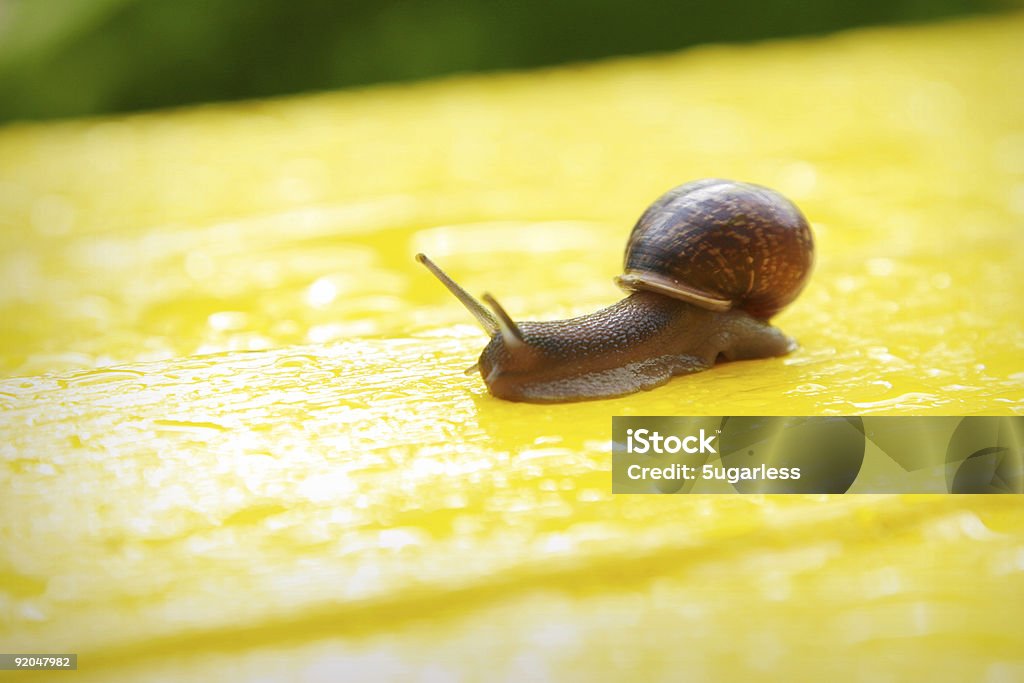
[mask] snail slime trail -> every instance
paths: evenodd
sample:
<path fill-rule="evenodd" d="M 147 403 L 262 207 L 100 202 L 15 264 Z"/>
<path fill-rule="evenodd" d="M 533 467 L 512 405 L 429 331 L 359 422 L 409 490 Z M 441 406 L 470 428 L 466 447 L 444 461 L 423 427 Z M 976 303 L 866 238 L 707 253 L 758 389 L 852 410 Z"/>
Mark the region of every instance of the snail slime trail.
<path fill-rule="evenodd" d="M 768 323 L 769 319 L 794 300 L 804 288 L 813 266 L 813 237 L 807 220 L 794 204 L 774 190 L 752 184 L 718 179 L 704 179 L 681 185 L 662 195 L 643 213 L 631 232 L 625 252 L 624 273 L 615 280 L 629 294 L 621 301 L 594 313 L 563 321 L 515 322 L 492 295 L 485 293 L 481 304 L 422 253 L 416 257 L 472 314 L 490 337 L 476 365 L 492 395 L 506 400 L 547 403 L 609 398 L 662 386 L 674 376 L 706 370 L 717 362 L 783 356 L 796 348 L 796 342 Z"/>

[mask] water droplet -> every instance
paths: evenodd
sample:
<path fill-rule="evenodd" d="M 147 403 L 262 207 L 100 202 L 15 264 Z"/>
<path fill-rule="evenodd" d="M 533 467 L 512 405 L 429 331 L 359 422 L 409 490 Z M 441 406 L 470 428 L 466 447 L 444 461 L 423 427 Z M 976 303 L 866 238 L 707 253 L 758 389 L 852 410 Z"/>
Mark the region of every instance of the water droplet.
<path fill-rule="evenodd" d="M 109 382 L 114 382 L 138 379 L 139 377 L 143 377 L 144 373 L 138 371 L 126 369 L 110 369 L 102 368 L 77 374 L 62 381 L 63 386 L 85 386 Z"/>
<path fill-rule="evenodd" d="M 858 283 L 857 279 L 851 276 L 846 275 L 836 278 L 835 285 L 839 292 L 847 294 L 854 291 L 858 288 Z"/>
<path fill-rule="evenodd" d="M 865 411 L 893 407 L 918 406 L 927 405 L 942 405 L 937 395 L 920 392 L 908 392 L 892 398 L 877 401 L 867 402 L 853 402 L 850 404 L 857 408 Z"/>
<path fill-rule="evenodd" d="M 872 258 L 867 261 L 866 266 L 868 271 L 872 276 L 881 277 L 885 277 L 891 275 L 895 270 L 895 264 L 890 258 Z"/>
<path fill-rule="evenodd" d="M 153 420 L 152 424 L 162 432 L 206 433 L 227 431 L 228 428 L 216 422 L 166 419 Z"/>
<path fill-rule="evenodd" d="M 315 356 L 304 354 L 294 354 L 279 358 L 275 361 L 274 365 L 278 367 L 305 367 L 318 364 Z"/>
<path fill-rule="evenodd" d="M 327 306 L 335 300 L 338 294 L 338 290 L 337 286 L 330 277 L 325 276 L 317 279 L 307 288 L 306 295 L 306 300 L 309 305 L 315 308 L 321 308 Z"/>
<path fill-rule="evenodd" d="M 248 321 L 248 317 L 244 312 L 230 311 L 221 311 L 209 315 L 207 322 L 210 328 L 219 331 L 228 331 L 244 329 L 247 325 Z"/>
<path fill-rule="evenodd" d="M 46 621 L 48 618 L 46 614 L 39 605 L 31 602 L 23 602 L 19 610 L 20 616 L 27 621 L 36 622 Z"/>

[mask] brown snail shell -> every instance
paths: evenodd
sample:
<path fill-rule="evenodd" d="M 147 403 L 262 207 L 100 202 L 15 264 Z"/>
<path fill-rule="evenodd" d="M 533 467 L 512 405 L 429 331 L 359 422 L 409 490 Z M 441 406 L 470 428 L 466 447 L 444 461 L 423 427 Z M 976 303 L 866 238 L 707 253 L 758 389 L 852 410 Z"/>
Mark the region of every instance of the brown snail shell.
<path fill-rule="evenodd" d="M 717 179 L 704 179 L 679 186 L 664 194 L 645 211 L 633 229 L 627 244 L 624 273 L 615 280 L 623 289 L 652 291 L 685 301 L 710 310 L 740 309 L 757 318 L 767 320 L 796 298 L 807 282 L 813 263 L 813 239 L 807 220 L 794 204 L 774 190 L 753 184 Z"/>

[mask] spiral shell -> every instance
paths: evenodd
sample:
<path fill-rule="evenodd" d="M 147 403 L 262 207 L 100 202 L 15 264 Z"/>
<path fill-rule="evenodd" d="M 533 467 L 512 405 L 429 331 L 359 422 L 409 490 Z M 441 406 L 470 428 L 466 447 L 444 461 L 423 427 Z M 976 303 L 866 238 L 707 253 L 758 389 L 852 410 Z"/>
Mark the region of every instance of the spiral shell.
<path fill-rule="evenodd" d="M 769 319 L 796 298 L 807 282 L 813 263 L 813 238 L 807 220 L 792 202 L 773 190 L 753 184 L 717 179 L 706 179 L 681 185 L 664 194 L 646 210 L 632 230 L 625 253 L 624 274 L 615 279 L 623 289 L 655 291 L 712 310 L 741 309 L 760 319 Z"/>

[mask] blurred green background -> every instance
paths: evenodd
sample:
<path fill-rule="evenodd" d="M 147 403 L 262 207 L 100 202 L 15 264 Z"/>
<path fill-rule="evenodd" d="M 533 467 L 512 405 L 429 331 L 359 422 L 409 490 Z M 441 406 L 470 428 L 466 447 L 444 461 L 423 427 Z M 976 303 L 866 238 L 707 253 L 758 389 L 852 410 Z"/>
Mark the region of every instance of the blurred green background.
<path fill-rule="evenodd" d="M 545 0 L 207 0 L 0 0 L 0 121 L 53 118 L 141 110 L 200 102 L 262 97 L 383 82 L 405 81 L 462 72 L 526 68 L 612 56 L 674 50 L 697 43 L 734 42 L 830 32 L 856 26 L 927 21 L 968 14 L 989 13 L 1022 6 L 1020 0 L 723 0 L 707 2 L 593 0 L 558 2 Z"/>

